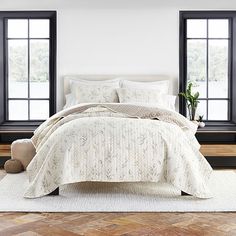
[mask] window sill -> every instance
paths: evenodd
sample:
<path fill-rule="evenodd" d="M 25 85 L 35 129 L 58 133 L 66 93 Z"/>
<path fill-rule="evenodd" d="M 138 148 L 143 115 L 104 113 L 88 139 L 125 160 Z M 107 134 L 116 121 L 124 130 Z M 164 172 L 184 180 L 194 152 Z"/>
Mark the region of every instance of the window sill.
<path fill-rule="evenodd" d="M 4 122 L 0 124 L 0 133 L 33 133 L 37 128 L 43 121 L 29 121 L 31 122 L 25 121 L 14 121 L 10 122 Z"/>
<path fill-rule="evenodd" d="M 231 121 L 204 121 L 206 125 L 206 127 L 236 127 L 236 123 L 235 123 Z"/>
<path fill-rule="evenodd" d="M 7 127 L 1 126 L 0 129 L 0 133 L 32 133 L 37 129 L 36 125 L 34 128 L 34 126 L 28 127 L 21 127 L 23 126 L 19 127 L 16 126 L 12 127 Z"/>
<path fill-rule="evenodd" d="M 221 124 L 220 126 L 220 124 L 216 125 L 208 125 L 206 122 L 206 126 L 202 128 L 198 128 L 197 133 L 236 133 L 236 125 L 234 124 L 229 124 L 225 125 Z"/>

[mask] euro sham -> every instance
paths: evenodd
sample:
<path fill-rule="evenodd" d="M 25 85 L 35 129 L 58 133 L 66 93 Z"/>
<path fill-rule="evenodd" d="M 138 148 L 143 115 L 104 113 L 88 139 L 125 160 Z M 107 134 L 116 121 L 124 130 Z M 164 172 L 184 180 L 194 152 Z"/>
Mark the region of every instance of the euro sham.
<path fill-rule="evenodd" d="M 164 94 L 168 94 L 169 92 L 169 88 L 170 84 L 169 80 L 163 80 L 151 82 L 141 82 L 125 80 L 126 79 L 122 80 L 122 78 L 120 82 L 120 86 L 121 88 L 136 89 L 150 89 L 154 90 L 158 93 Z"/>
<path fill-rule="evenodd" d="M 115 88 L 119 88 L 119 80 L 98 81 L 73 80 L 70 80 L 70 85 L 73 103 L 79 104 L 80 103 L 114 103 L 118 102 L 118 96 Z"/>
<path fill-rule="evenodd" d="M 121 89 L 117 89 L 117 91 L 120 103 L 128 103 L 143 104 L 149 106 L 155 106 L 173 110 L 175 110 L 175 106 L 176 96 L 163 94 L 158 93 L 154 90 L 146 89 L 135 89 L 123 88 L 119 88 Z"/>

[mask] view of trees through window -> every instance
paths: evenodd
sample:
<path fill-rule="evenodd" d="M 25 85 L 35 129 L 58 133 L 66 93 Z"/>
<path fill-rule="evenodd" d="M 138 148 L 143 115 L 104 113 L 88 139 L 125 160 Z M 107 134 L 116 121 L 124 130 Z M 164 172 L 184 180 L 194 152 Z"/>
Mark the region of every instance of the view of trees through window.
<path fill-rule="evenodd" d="M 8 120 L 41 120 L 46 119 L 49 115 L 49 37 L 49 19 L 7 19 L 7 29 L 8 33 L 7 42 L 8 87 Z"/>
<path fill-rule="evenodd" d="M 229 100 L 228 88 L 229 86 L 229 75 L 228 71 L 229 65 L 229 47 L 231 38 L 229 32 L 229 19 L 187 19 L 187 75 L 188 83 L 193 82 L 193 88 L 195 91 L 199 91 L 201 100 L 197 111 L 198 115 L 204 115 L 204 120 L 228 120 L 229 118 L 228 112 Z"/>
<path fill-rule="evenodd" d="M 47 82 L 48 80 L 48 72 L 49 56 L 48 54 L 49 50 L 48 46 L 48 42 L 46 40 L 45 42 L 41 41 L 34 40 L 34 42 L 31 42 L 31 69 L 30 78 L 31 82 Z M 11 76 L 11 81 L 22 82 L 26 82 L 28 81 L 27 70 L 27 42 L 21 41 L 23 42 L 10 42 L 9 45 L 9 55 L 11 56 L 9 59 L 9 66 L 10 68 L 14 68 L 14 72 L 13 70 Z"/>

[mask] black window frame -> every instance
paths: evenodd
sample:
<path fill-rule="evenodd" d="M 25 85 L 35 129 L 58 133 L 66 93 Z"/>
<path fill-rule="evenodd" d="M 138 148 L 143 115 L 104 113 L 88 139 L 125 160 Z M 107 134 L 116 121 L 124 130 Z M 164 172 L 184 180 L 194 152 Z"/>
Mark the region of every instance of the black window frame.
<path fill-rule="evenodd" d="M 49 116 L 53 115 L 56 111 L 56 70 L 57 48 L 56 42 L 57 26 L 57 15 L 56 11 L 0 11 L 0 129 L 2 128 L 5 130 L 9 129 L 10 130 L 18 127 L 22 128 L 31 126 L 36 127 L 40 125 L 44 121 L 40 120 L 12 121 L 7 120 L 7 93 L 8 89 L 7 80 L 7 46 L 6 42 L 7 38 L 6 22 L 6 19 L 49 19 L 50 21 L 49 57 Z"/>
<path fill-rule="evenodd" d="M 186 25 L 187 19 L 229 19 L 229 28 L 230 26 L 229 34 L 229 38 L 231 38 L 229 49 L 229 68 L 228 72 L 229 76 L 229 97 L 230 101 L 228 109 L 229 116 L 229 120 L 225 121 L 221 120 L 211 121 L 206 121 L 206 126 L 236 126 L 236 11 L 180 11 L 179 14 L 179 91 L 185 91 L 187 84 L 187 34 L 186 36 L 187 23 Z M 186 116 L 186 103 L 184 97 L 179 97 L 179 111 L 182 115 Z"/>

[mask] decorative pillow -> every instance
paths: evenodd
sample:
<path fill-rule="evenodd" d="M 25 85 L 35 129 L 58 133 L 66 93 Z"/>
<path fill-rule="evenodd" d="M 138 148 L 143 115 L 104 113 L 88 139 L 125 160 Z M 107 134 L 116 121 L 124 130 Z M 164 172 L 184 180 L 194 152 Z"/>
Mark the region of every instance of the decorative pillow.
<path fill-rule="evenodd" d="M 119 88 L 119 80 L 98 81 L 97 81 L 71 80 L 70 83 L 72 98 L 68 97 L 70 98 L 73 104 L 75 102 L 72 100 L 75 100 L 76 104 L 79 103 L 117 103 L 118 101 L 118 97 L 116 89 Z"/>
<path fill-rule="evenodd" d="M 169 90 L 169 80 L 164 80 L 152 82 L 138 82 L 126 80 L 121 80 L 120 84 L 121 86 L 121 88 L 140 89 L 150 89 L 154 90 L 159 93 L 166 94 L 168 94 Z"/>
<path fill-rule="evenodd" d="M 155 90 L 145 89 L 135 89 L 121 88 L 117 90 L 120 102 L 121 103 L 129 103 L 144 104 L 150 106 L 155 106 L 162 107 L 168 109 L 175 110 L 175 104 L 176 96 L 157 93 Z"/>

